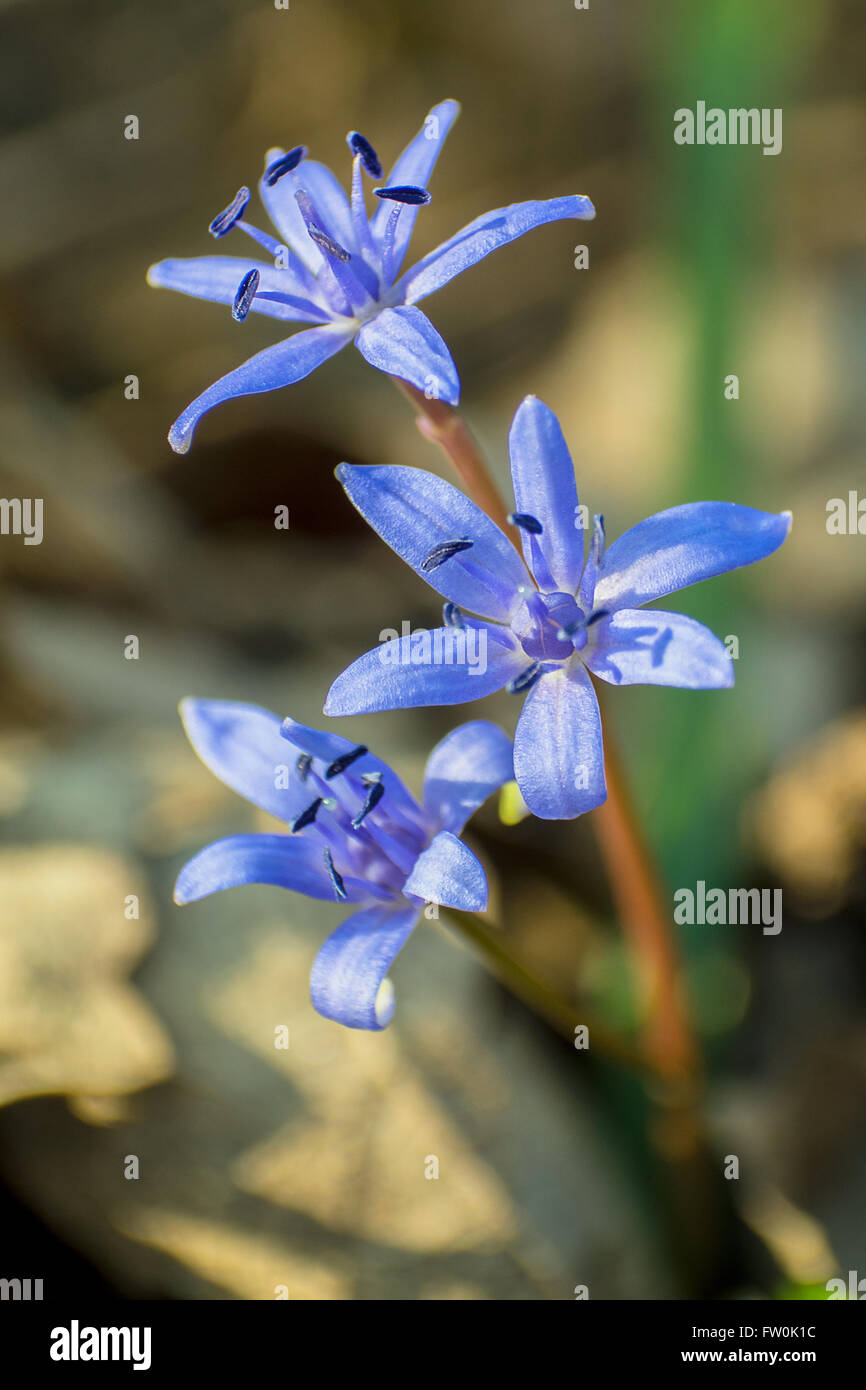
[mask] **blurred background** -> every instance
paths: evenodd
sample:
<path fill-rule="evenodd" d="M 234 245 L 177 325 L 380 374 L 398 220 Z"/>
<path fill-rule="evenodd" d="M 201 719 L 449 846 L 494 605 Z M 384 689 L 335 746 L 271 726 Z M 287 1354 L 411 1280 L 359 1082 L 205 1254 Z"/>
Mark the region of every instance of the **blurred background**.
<path fill-rule="evenodd" d="M 863 934 L 866 747 L 863 660 L 866 537 L 827 534 L 826 503 L 864 485 L 864 72 L 866 13 L 852 0 L 597 3 L 437 0 L 436 6 L 297 0 L 281 11 L 268 0 L 6 0 L 0 9 L 2 136 L 0 492 L 44 499 L 44 543 L 1 536 L 0 848 L 0 1275 L 44 1278 L 46 1299 L 77 1289 L 123 1298 L 312 1299 L 569 1299 L 584 1284 L 593 1298 L 826 1297 L 826 1279 L 866 1269 L 866 957 Z M 670 1158 L 655 1140 L 652 1090 L 599 1048 L 580 1054 L 498 984 L 446 923 L 422 923 L 395 969 L 397 1018 L 381 1036 L 346 1032 L 314 1015 L 306 993 L 311 960 L 340 911 L 272 889 L 235 890 L 179 911 L 170 896 L 178 867 L 209 839 L 265 824 L 195 760 L 175 713 L 184 694 L 243 699 L 326 728 L 320 707 L 332 677 L 390 627 L 436 621 L 436 597 L 366 530 L 332 477 L 339 460 L 445 468 L 393 386 L 349 349 L 296 387 L 218 408 L 181 459 L 165 443 L 169 424 L 206 385 L 275 339 L 275 322 L 146 287 L 151 261 L 214 251 L 206 224 L 244 182 L 255 185 L 267 147 L 302 143 L 348 180 L 347 129 L 363 130 L 388 166 L 437 100 L 462 100 L 413 241 L 417 256 L 488 208 L 533 197 L 589 193 L 598 220 L 550 225 L 501 251 L 425 304 L 459 366 L 465 412 L 504 486 L 509 418 L 530 390 L 557 411 L 574 455 L 581 497 L 615 536 L 651 511 L 712 497 L 795 514 L 790 542 L 762 566 L 686 592 L 679 607 L 740 643 L 734 691 L 613 690 L 606 709 L 667 887 L 782 887 L 784 929 L 697 926 L 678 929 L 693 1016 L 707 1056 L 707 1162 L 687 1224 L 670 1208 Z M 491 920 L 509 952 L 624 1037 L 636 1027 L 631 972 L 599 862 L 592 822 L 503 824 L 492 804 L 470 828 L 493 885 Z M 427 751 L 460 718 L 493 717 L 512 730 L 516 705 L 505 695 L 481 706 L 372 716 L 338 724 L 388 758 L 417 792 Z M 784 108 L 784 150 L 674 145 L 673 111 L 696 104 Z M 289 1050 L 274 1050 L 275 1025 L 290 1028 Z M 290 508 L 290 530 L 273 529 L 277 505 Z M 587 244 L 590 268 L 575 269 L 575 245 Z M 739 1180 L 721 1177 L 729 1155 L 739 1157 Z M 440 1179 L 425 1180 L 426 1156 L 439 1157 Z"/>

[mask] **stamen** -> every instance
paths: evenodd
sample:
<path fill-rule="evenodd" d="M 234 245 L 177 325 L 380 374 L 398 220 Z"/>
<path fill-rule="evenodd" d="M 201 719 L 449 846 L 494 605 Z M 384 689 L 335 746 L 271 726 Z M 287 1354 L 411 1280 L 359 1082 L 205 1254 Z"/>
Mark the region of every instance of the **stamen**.
<path fill-rule="evenodd" d="M 336 895 L 337 899 L 342 900 L 346 900 L 348 896 L 344 884 L 344 880 L 337 870 L 335 866 L 332 854 L 330 848 L 324 849 L 324 861 Z"/>
<path fill-rule="evenodd" d="M 444 604 L 443 609 L 443 620 L 445 625 L 449 627 L 458 629 L 465 630 L 465 624 L 461 610 L 455 603 L 449 601 Z"/>
<path fill-rule="evenodd" d="M 230 204 L 209 223 L 209 231 L 215 238 L 219 239 L 228 233 L 243 214 L 250 200 L 251 195 L 248 187 L 241 187 Z"/>
<path fill-rule="evenodd" d="M 380 198 L 411 205 L 425 205 L 430 203 L 432 196 L 429 191 L 420 187 L 411 185 L 404 185 L 387 188 L 373 189 L 374 194 Z"/>
<path fill-rule="evenodd" d="M 317 797 L 310 804 L 294 821 L 290 823 L 290 829 L 293 834 L 298 832 L 315 821 L 318 812 L 322 804 L 322 797 Z"/>
<path fill-rule="evenodd" d="M 312 755 L 308 753 L 301 753 L 297 760 L 296 766 L 299 777 L 302 782 L 306 782 L 308 776 L 312 765 Z"/>
<path fill-rule="evenodd" d="M 257 291 L 261 275 L 257 269 L 252 269 L 243 276 L 235 296 L 232 307 L 232 318 L 239 323 L 246 319 L 251 307 Z"/>
<path fill-rule="evenodd" d="M 453 556 L 472 547 L 475 542 L 465 538 L 443 542 L 433 548 L 420 564 L 421 571 L 425 573 L 432 572 Z"/>
<path fill-rule="evenodd" d="M 586 620 L 585 626 L 588 628 L 608 616 L 608 610 L 600 609 L 592 613 Z"/>
<path fill-rule="evenodd" d="M 272 187 L 286 174 L 294 170 L 306 156 L 308 151 L 306 146 L 298 146 L 274 160 L 265 170 L 264 179 L 266 186 Z"/>
<path fill-rule="evenodd" d="M 363 167 L 372 178 L 382 178 L 383 169 L 380 161 L 375 151 L 370 143 L 363 135 L 356 131 L 351 131 L 347 136 L 347 143 L 353 155 L 360 156 Z"/>
<path fill-rule="evenodd" d="M 557 631 L 557 640 L 564 642 L 571 640 L 586 624 L 583 619 L 579 619 L 561 627 Z"/>
<path fill-rule="evenodd" d="M 543 528 L 540 522 L 533 515 L 522 513 L 510 513 L 507 518 L 509 523 L 535 535 L 539 535 L 543 533 Z"/>
<path fill-rule="evenodd" d="M 385 784 L 380 780 L 371 784 L 367 793 L 364 804 L 361 810 L 352 820 L 352 828 L 358 829 L 368 814 L 378 805 L 385 793 Z"/>
<path fill-rule="evenodd" d="M 540 662 L 534 662 L 518 675 L 508 682 L 504 689 L 510 694 L 517 694 L 527 690 L 533 686 L 543 673 Z"/>
<path fill-rule="evenodd" d="M 359 745 L 355 748 L 339 756 L 330 763 L 325 771 L 325 779 L 330 780 L 344 772 L 354 762 L 368 753 L 368 748 L 364 745 Z"/>

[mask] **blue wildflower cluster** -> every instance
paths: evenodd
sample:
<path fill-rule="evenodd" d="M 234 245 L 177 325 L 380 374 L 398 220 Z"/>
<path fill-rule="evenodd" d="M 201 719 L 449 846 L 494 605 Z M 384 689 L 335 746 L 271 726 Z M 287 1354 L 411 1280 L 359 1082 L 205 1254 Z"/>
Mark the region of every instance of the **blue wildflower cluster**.
<path fill-rule="evenodd" d="M 513 742 L 495 725 L 479 720 L 456 727 L 430 754 L 420 803 L 368 749 L 249 705 L 188 699 L 181 710 L 189 739 L 204 762 L 230 787 L 283 822 L 289 833 L 231 836 L 204 849 L 181 871 L 175 894 L 181 904 L 248 882 L 273 884 L 354 908 L 319 951 L 312 971 L 311 996 L 318 1012 L 351 1028 L 382 1029 L 394 1011 L 387 971 L 428 902 L 475 912 L 487 906 L 487 885 L 481 864 L 459 838 L 466 821 L 491 793 L 515 778 L 530 812 L 544 819 L 574 818 L 603 803 L 606 793 L 600 712 L 591 676 L 609 684 L 648 684 L 710 690 L 733 685 L 733 666 L 725 645 L 703 625 L 682 614 L 645 606 L 695 582 L 762 560 L 784 543 L 792 518 L 726 502 L 700 502 L 674 507 L 642 521 L 607 547 L 603 517 L 597 514 L 589 535 L 582 525 L 573 465 L 556 416 L 531 395 L 514 414 L 509 443 L 515 506 L 508 520 L 520 534 L 521 550 L 470 498 L 437 476 L 416 468 L 341 465 L 337 475 L 353 504 L 388 545 L 446 600 L 433 651 L 457 632 L 473 632 L 474 643 L 449 643 L 447 662 L 395 660 L 396 637 L 361 656 L 333 682 L 324 708 L 329 716 L 466 702 L 503 689 L 524 698 Z M 270 151 L 258 190 L 282 241 L 256 228 L 244 218 L 251 193 L 244 187 L 209 226 L 217 240 L 239 230 L 265 248 L 269 261 L 219 256 L 162 261 L 149 272 L 150 283 L 229 305 L 238 322 L 252 312 L 313 325 L 255 356 L 206 390 L 179 417 L 168 436 L 175 451 L 184 452 L 202 415 L 230 397 L 267 391 L 301 379 L 352 340 L 369 363 L 453 407 L 459 398 L 459 380 L 450 352 L 416 303 L 499 247 L 546 221 L 595 216 L 589 199 L 578 195 L 512 205 L 483 215 L 401 274 L 417 213 L 430 199 L 428 179 L 459 107 L 449 100 L 434 108 L 375 193 L 379 203 L 368 217 L 363 180 L 384 177 L 371 142 L 355 131 L 347 137 L 353 160 L 351 196 L 303 147 Z"/>

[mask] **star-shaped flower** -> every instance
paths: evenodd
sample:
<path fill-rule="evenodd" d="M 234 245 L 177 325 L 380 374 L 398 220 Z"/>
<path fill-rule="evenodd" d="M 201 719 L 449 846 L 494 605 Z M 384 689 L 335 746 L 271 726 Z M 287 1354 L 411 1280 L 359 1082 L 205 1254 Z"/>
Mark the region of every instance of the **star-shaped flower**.
<path fill-rule="evenodd" d="M 511 742 L 495 725 L 480 720 L 459 726 L 436 746 L 427 762 L 422 803 L 416 802 L 392 770 L 362 746 L 244 703 L 186 699 L 180 708 L 186 731 L 201 760 L 229 787 L 288 825 L 290 834 L 240 834 L 210 844 L 185 865 L 176 881 L 175 900 L 182 905 L 229 887 L 253 883 L 278 885 L 315 898 L 352 903 L 358 907 L 324 943 L 311 970 L 311 996 L 314 1007 L 324 1016 L 351 1027 L 376 1030 L 386 1027 L 393 1013 L 393 992 L 385 976 L 428 902 L 475 912 L 487 906 L 487 882 L 480 862 L 458 837 L 470 815 L 493 792 L 513 777 Z"/>
<path fill-rule="evenodd" d="M 586 557 L 573 465 L 557 419 L 540 400 L 528 396 L 515 414 L 509 440 L 516 509 L 510 519 L 521 531 L 523 559 L 504 533 L 471 501 L 443 479 L 416 468 L 341 465 L 337 472 L 351 501 L 382 538 L 445 599 L 444 625 L 422 646 L 395 637 L 363 655 L 337 678 L 329 693 L 324 712 L 334 715 L 466 702 L 501 689 L 528 694 L 517 723 L 514 747 L 515 776 L 529 810 L 543 819 L 571 818 L 598 806 L 606 797 L 600 712 L 589 673 L 611 684 L 656 684 L 696 689 L 732 686 L 735 674 L 726 646 L 703 625 L 683 615 L 642 606 L 696 582 L 760 560 L 779 548 L 790 530 L 790 513 L 772 514 L 727 502 L 708 501 L 673 507 L 638 524 L 605 549 L 603 517 L 597 515 Z"/>
<path fill-rule="evenodd" d="M 350 199 L 328 167 L 306 158 L 306 148 L 270 150 L 259 188 L 261 199 L 279 234 L 279 240 L 244 220 L 251 191 L 242 187 L 229 206 L 210 223 L 210 231 L 218 240 L 234 229 L 242 230 L 263 247 L 272 260 L 217 256 L 165 260 L 149 268 L 148 283 L 232 306 L 233 318 L 242 322 L 251 311 L 313 326 L 263 350 L 211 386 L 185 409 L 168 434 L 173 450 L 186 453 L 201 416 L 227 399 L 276 389 L 302 379 L 353 340 L 368 363 L 453 406 L 459 399 L 459 377 L 447 346 L 417 303 L 501 246 L 545 223 L 564 218 L 591 219 L 595 214 L 590 200 L 582 195 L 516 203 L 480 216 L 400 275 L 419 208 L 431 200 L 426 186 L 459 106 L 452 99 L 436 105 L 375 193 L 380 201 L 370 218 L 367 214 L 362 174 L 380 180 L 383 169 L 370 143 L 356 131 L 346 137 L 354 158 Z"/>

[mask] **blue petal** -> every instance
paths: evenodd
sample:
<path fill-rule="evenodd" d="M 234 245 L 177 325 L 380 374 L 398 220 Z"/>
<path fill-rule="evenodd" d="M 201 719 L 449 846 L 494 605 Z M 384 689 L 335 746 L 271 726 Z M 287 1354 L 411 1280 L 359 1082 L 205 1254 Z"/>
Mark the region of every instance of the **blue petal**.
<path fill-rule="evenodd" d="M 308 287 L 288 269 L 278 270 L 270 263 L 230 256 L 204 256 L 196 258 L 167 259 L 150 267 L 147 277 L 150 286 L 167 288 L 195 297 L 228 305 L 232 304 L 243 276 L 253 268 L 259 272 L 259 293 L 252 303 L 251 311 L 287 321 L 326 323 L 330 317 L 327 311 L 308 297 Z M 278 293 L 289 297 L 294 301 L 290 304 L 261 298 L 261 293 Z"/>
<path fill-rule="evenodd" d="M 286 175 L 270 188 L 262 177 L 259 186 L 260 198 L 284 241 L 315 274 L 328 260 L 310 237 L 295 197 L 296 188 L 304 187 L 315 205 L 328 234 L 348 251 L 353 254 L 357 249 L 349 201 L 338 180 L 328 167 L 316 161 L 304 159 L 294 174 Z M 272 148 L 266 156 L 265 169 L 285 151 Z"/>
<path fill-rule="evenodd" d="M 229 701 L 204 700 L 189 698 L 181 702 L 180 713 L 188 737 L 195 751 L 210 770 L 228 786 L 255 805 L 287 823 L 293 820 L 311 801 L 309 790 L 295 776 L 287 777 L 283 769 L 292 767 L 291 748 L 281 736 L 281 721 L 274 713 L 253 705 Z M 277 786 L 282 782 L 288 782 L 289 786 Z"/>
<path fill-rule="evenodd" d="M 422 469 L 398 466 L 358 466 L 343 463 L 336 474 L 354 505 L 386 543 L 441 595 L 470 610 L 498 621 L 507 621 L 520 600 L 517 591 L 522 586 L 534 587 L 514 545 L 470 499 L 443 479 Z M 437 545 L 460 537 L 473 540 L 472 547 L 457 554 L 428 573 L 421 570 L 422 563 Z"/>
<path fill-rule="evenodd" d="M 725 644 L 702 624 L 681 614 L 657 610 L 623 609 L 593 625 L 583 658 L 594 675 L 614 684 L 647 684 L 699 689 L 730 687 L 734 684 L 734 666 Z"/>
<path fill-rule="evenodd" d="M 481 910 L 487 906 L 488 891 L 485 873 L 476 856 L 455 835 L 444 829 L 436 835 L 428 847 L 418 858 L 412 872 L 404 885 L 403 891 L 428 901 L 469 911 Z"/>
<path fill-rule="evenodd" d="M 509 437 L 509 446 L 516 512 L 533 515 L 542 524 L 542 532 L 536 542 L 546 560 L 557 589 L 572 594 L 577 590 L 583 563 L 583 531 L 579 529 L 578 498 L 573 464 L 557 418 L 549 408 L 535 396 L 529 396 L 522 403 L 514 416 Z M 525 561 L 531 566 L 531 537 L 522 531 L 521 536 Z"/>
<path fill-rule="evenodd" d="M 582 196 L 567 196 L 545 201 L 532 201 L 514 204 L 482 215 L 430 253 L 403 275 L 394 288 L 403 303 L 413 304 L 432 293 L 500 247 L 545 223 L 568 218 L 589 219 L 595 215 L 590 199 Z"/>
<path fill-rule="evenodd" d="M 587 672 L 578 661 L 572 660 L 567 667 L 542 676 L 531 689 L 519 718 L 515 734 L 514 757 L 515 776 L 526 804 L 534 815 L 547 819 L 573 818 L 594 808 L 606 799 L 601 723 L 597 699 Z"/>
<path fill-rule="evenodd" d="M 359 787 L 363 788 L 362 775 L 378 774 L 385 785 L 387 804 L 381 803 L 385 812 L 392 802 L 415 823 L 423 819 L 421 808 L 397 775 L 387 764 L 368 751 L 350 765 L 349 779 Z M 282 737 L 296 748 L 309 754 L 321 764 L 326 766 L 342 755 L 358 747 L 355 742 L 335 733 L 318 731 L 288 718 L 282 724 Z"/>
<path fill-rule="evenodd" d="M 512 742 L 499 727 L 487 721 L 471 721 L 450 732 L 433 750 L 426 765 L 423 798 L 425 807 L 444 829 L 459 834 L 469 817 L 493 792 L 514 777 Z"/>
<path fill-rule="evenodd" d="M 311 999 L 314 1007 L 322 1015 L 346 1026 L 360 1029 L 381 1030 L 390 1022 L 394 1008 L 393 993 L 385 979 L 392 962 L 414 928 L 419 915 L 418 905 L 404 905 L 398 908 L 378 907 L 365 908 L 349 917 L 325 942 L 318 953 L 311 972 Z"/>
<path fill-rule="evenodd" d="M 407 306 L 384 309 L 362 326 L 355 340 L 356 347 L 370 364 L 382 371 L 405 380 L 432 398 L 454 405 L 459 402 L 460 384 L 456 368 L 446 344 L 427 317 L 420 310 Z"/>
<path fill-rule="evenodd" d="M 258 353 L 234 371 L 221 378 L 192 402 L 175 421 L 168 436 L 171 447 L 178 453 L 185 453 L 189 449 L 195 429 L 203 415 L 228 399 L 274 390 L 301 380 L 347 344 L 351 336 L 333 326 L 305 330 Z"/>
<path fill-rule="evenodd" d="M 324 708 L 326 715 L 340 716 L 402 708 L 458 704 L 481 698 L 503 688 L 511 678 L 526 666 L 526 658 L 506 630 L 479 624 L 478 628 L 487 633 L 485 653 L 479 648 L 456 652 L 453 644 L 455 629 L 446 627 L 429 630 L 432 660 L 412 661 L 412 641 L 419 638 L 396 638 L 372 649 L 352 663 L 332 684 Z M 436 642 L 441 644 L 440 650 L 462 656 L 463 660 L 435 661 Z"/>
<path fill-rule="evenodd" d="M 772 514 L 731 503 L 709 501 L 678 506 L 652 516 L 623 534 L 607 549 L 600 570 L 595 595 L 595 608 L 609 609 L 635 608 L 699 581 L 755 562 L 774 552 L 787 537 L 791 523 L 790 513 Z"/>
<path fill-rule="evenodd" d="M 324 861 L 324 841 L 318 837 L 259 834 L 229 836 L 206 847 L 184 866 L 178 877 L 174 897 L 177 904 L 186 904 L 230 887 L 252 884 L 269 884 L 296 891 L 314 898 L 333 901 L 336 895 Z M 343 879 L 349 901 L 360 901 L 367 896 L 365 885 Z"/>
<path fill-rule="evenodd" d="M 448 133 L 460 110 L 459 103 L 449 99 L 432 107 L 421 129 L 401 154 L 384 181 L 383 186 L 388 188 L 409 185 L 426 188 L 431 174 Z M 419 209 L 413 206 L 403 206 L 394 245 L 392 267 L 395 275 L 399 269 L 410 241 Z M 376 238 L 381 244 L 392 208 L 386 201 L 380 204 L 371 220 L 371 227 Z"/>

